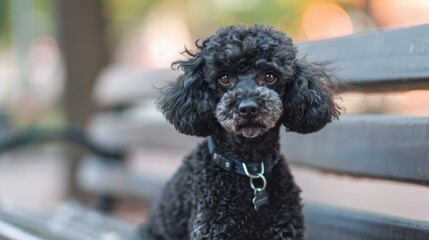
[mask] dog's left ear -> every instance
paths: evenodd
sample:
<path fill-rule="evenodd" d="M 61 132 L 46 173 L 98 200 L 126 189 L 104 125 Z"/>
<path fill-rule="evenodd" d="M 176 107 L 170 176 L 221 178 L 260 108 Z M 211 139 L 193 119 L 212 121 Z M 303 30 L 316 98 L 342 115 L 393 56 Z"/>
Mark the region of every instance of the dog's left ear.
<path fill-rule="evenodd" d="M 334 101 L 333 91 L 330 89 L 332 81 L 332 77 L 327 72 L 322 65 L 315 64 L 306 62 L 305 60 L 296 60 L 294 67 L 294 78 L 290 83 L 284 99 L 284 108 L 283 123 L 285 126 L 287 131 L 292 131 L 304 134 L 317 131 L 324 127 L 326 124 L 338 118 L 340 114 L 340 108 Z"/>
<path fill-rule="evenodd" d="M 203 68 L 205 63 L 201 53 L 192 54 L 187 50 L 184 51 L 193 58 L 173 63 L 173 66 L 177 65 L 179 69 L 182 69 L 184 73 L 173 83 L 163 89 L 160 97 L 157 101 L 157 106 L 171 124 L 180 132 L 185 134 L 205 137 L 211 134 L 214 128 L 214 122 L 213 108 L 215 105 L 213 97 L 209 93 L 207 84 L 204 80 Z"/>

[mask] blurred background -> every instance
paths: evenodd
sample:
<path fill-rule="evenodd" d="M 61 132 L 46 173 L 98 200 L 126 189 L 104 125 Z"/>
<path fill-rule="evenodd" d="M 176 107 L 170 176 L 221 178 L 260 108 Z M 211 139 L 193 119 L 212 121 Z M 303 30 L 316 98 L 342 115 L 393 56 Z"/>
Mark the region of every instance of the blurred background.
<path fill-rule="evenodd" d="M 195 40 L 207 37 L 222 25 L 240 23 L 248 24 L 257 23 L 269 24 L 288 33 L 297 43 L 350 35 L 363 32 L 429 23 L 429 0 L 339 0 L 335 1 L 309 0 L 294 1 L 290 0 L 107 0 L 100 1 L 92 0 L 0 0 L 0 139 L 16 131 L 33 128 L 58 129 L 69 125 L 87 130 L 97 112 L 108 109 L 124 107 L 119 102 L 146 88 L 153 88 L 151 84 L 136 85 L 136 78 L 151 70 L 169 68 L 172 61 L 180 59 L 185 46 L 193 50 Z M 2 153 L 0 157 L 0 202 L 10 202 L 23 208 L 38 209 L 49 207 L 74 196 L 86 198 L 87 193 L 75 185 L 75 170 L 79 161 L 69 161 L 82 158 L 82 154 L 54 144 L 40 146 L 31 146 L 15 151 Z M 342 94 L 342 98 L 348 114 L 359 113 L 381 113 L 423 115 L 429 114 L 429 95 L 427 91 L 411 91 L 404 93 L 388 93 L 382 96 L 367 94 Z M 159 164 L 169 174 L 186 151 L 154 151 L 149 143 L 131 152 L 129 164 L 133 169 L 141 167 L 146 160 L 158 165 L 161 160 L 173 159 L 175 163 Z M 143 101 L 134 96 L 139 103 L 129 113 L 134 117 L 142 117 L 162 121 L 151 101 Z M 128 216 L 131 222 L 140 222 L 143 217 L 139 214 L 135 218 Z M 120 131 L 115 135 L 108 135 L 115 139 L 125 137 Z M 429 213 L 425 213 L 417 218 L 424 219 Z M 131 207 L 142 207 L 138 201 Z"/>

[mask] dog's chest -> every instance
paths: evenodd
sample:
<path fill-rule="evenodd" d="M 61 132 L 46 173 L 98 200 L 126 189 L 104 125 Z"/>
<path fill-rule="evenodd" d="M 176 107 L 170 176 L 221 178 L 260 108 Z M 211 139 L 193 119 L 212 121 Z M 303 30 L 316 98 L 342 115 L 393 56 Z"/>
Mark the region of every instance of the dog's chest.
<path fill-rule="evenodd" d="M 253 202 L 255 195 L 255 190 L 251 189 L 249 177 L 240 175 L 222 170 L 215 169 L 215 171 L 207 175 L 202 182 L 200 182 L 201 195 L 196 195 L 197 202 L 203 206 L 211 216 L 210 217 L 214 222 L 223 223 L 225 228 L 235 229 L 241 231 L 246 235 L 251 233 L 258 232 L 262 229 L 267 228 L 271 222 L 271 219 L 276 216 L 279 211 L 279 200 L 278 195 L 274 189 L 278 187 L 278 183 L 271 182 L 275 178 L 268 177 L 267 191 L 268 203 L 256 211 Z"/>
<path fill-rule="evenodd" d="M 252 191 L 243 192 L 240 194 L 234 194 L 231 189 L 219 194 L 217 198 L 206 205 L 202 205 L 202 208 L 207 210 L 205 211 L 207 221 L 202 224 L 206 226 L 206 232 L 201 235 L 213 236 L 207 239 L 232 239 L 236 240 L 247 239 L 269 239 L 266 233 L 272 226 L 272 219 L 277 219 L 282 217 L 278 213 L 279 209 L 275 212 L 273 207 L 267 206 L 262 207 L 259 211 L 255 211 L 251 202 Z"/>
<path fill-rule="evenodd" d="M 191 174 L 192 184 L 190 191 L 192 198 L 192 207 L 190 219 L 191 227 L 190 234 L 196 239 L 232 239 L 236 240 L 245 239 L 287 239 L 291 236 L 295 236 L 296 223 L 302 223 L 301 208 L 298 189 L 293 180 L 282 156 L 271 172 L 265 174 L 267 182 L 266 190 L 270 202 L 256 211 L 252 202 L 255 193 L 250 184 L 250 178 L 221 168 L 210 160 L 210 156 L 204 147 L 193 158 L 189 158 L 186 163 Z"/>

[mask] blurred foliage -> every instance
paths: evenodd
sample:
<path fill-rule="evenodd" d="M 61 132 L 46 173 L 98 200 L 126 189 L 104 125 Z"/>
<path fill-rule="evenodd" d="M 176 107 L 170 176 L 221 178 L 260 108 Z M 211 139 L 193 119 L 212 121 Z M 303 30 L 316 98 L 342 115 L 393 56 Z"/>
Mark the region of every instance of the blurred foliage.
<path fill-rule="evenodd" d="M 56 29 L 55 20 L 55 0 L 36 0 L 35 2 L 34 0 L 35 20 L 34 29 L 33 29 L 36 36 L 45 35 L 55 36 L 55 27 Z"/>
<path fill-rule="evenodd" d="M 322 2 L 335 2 L 346 8 L 360 6 L 366 1 L 362 0 L 303 0 L 299 1 L 293 0 L 186 0 L 129 0 L 125 1 L 115 0 L 102 0 L 105 4 L 105 14 L 107 22 L 108 32 L 108 40 L 116 43 L 126 33 L 134 28 L 140 23 L 151 10 L 160 5 L 165 5 L 178 6 L 177 11 L 184 11 L 183 14 L 187 19 L 192 35 L 196 38 L 200 38 L 209 35 L 220 26 L 228 24 L 244 23 L 245 24 L 260 23 L 269 24 L 288 32 L 291 36 L 300 38 L 302 36 L 301 21 L 301 17 L 306 7 L 313 3 Z M 55 35 L 55 0 L 38 0 L 33 2 L 35 13 L 33 29 L 35 36 L 42 35 Z M 10 43 L 10 31 L 11 19 L 10 10 L 11 0 L 0 0 L 0 43 Z"/>
<path fill-rule="evenodd" d="M 5 43 L 9 43 L 10 41 L 9 35 L 10 29 L 10 10 L 9 12 L 10 6 L 10 0 L 0 0 L 0 45 Z"/>
<path fill-rule="evenodd" d="M 28 31 L 30 31 L 37 36 L 47 35 L 54 36 L 55 32 L 55 23 L 54 0 L 40 0 L 36 1 L 32 1 L 34 8 L 34 17 L 31 27 L 30 25 Z M 8 44 L 12 43 L 11 36 L 12 35 L 11 30 L 12 17 L 11 8 L 13 3 L 12 0 L 0 0 L 0 44 Z"/>
<path fill-rule="evenodd" d="M 306 8 L 312 4 L 322 2 L 330 2 L 339 4 L 346 8 L 353 8 L 360 7 L 366 2 L 363 0 L 304 0 L 299 1 L 293 0 L 192 0 L 130 0 L 125 2 L 117 0 L 105 0 L 106 16 L 109 21 L 109 27 L 110 37 L 116 40 L 126 32 L 134 27 L 144 19 L 148 12 L 162 5 L 168 5 L 176 7 L 177 11 L 182 11 L 189 25 L 192 34 L 194 38 L 202 38 L 210 34 L 221 25 L 242 23 L 247 24 L 259 23 L 272 25 L 286 32 L 294 38 L 303 38 L 301 22 L 301 17 Z"/>
<path fill-rule="evenodd" d="M 233 1 L 225 0 L 165 0 L 161 1 L 151 0 L 131 0 L 126 2 L 117 0 L 105 0 L 106 17 L 109 21 L 109 30 L 114 38 L 122 36 L 124 32 L 129 30 L 144 19 L 145 15 L 154 8 L 160 5 L 167 5 L 178 6 L 177 11 L 185 11 L 183 15 L 186 16 L 192 34 L 196 37 L 206 36 L 222 25 L 241 23 L 245 24 L 258 23 L 270 24 L 291 33 L 293 35 L 300 34 L 300 17 L 306 5 L 310 2 L 316 2 L 313 0 L 304 0 L 300 1 L 288 0 L 237 0 Z"/>
<path fill-rule="evenodd" d="M 127 32 L 133 29 L 140 22 L 155 3 L 164 1 L 148 0 L 129 0 L 125 1 L 115 0 L 104 0 L 105 5 L 104 7 L 105 15 L 108 25 L 108 40 L 110 41 L 117 42 Z"/>
<path fill-rule="evenodd" d="M 207 35 L 211 33 L 220 26 L 230 24 L 235 24 L 239 23 L 248 24 L 258 23 L 263 24 L 269 24 L 288 32 L 290 35 L 296 35 L 299 31 L 300 17 L 303 7 L 308 1 L 306 0 L 301 1 L 283 0 L 239 0 L 235 1 L 219 0 L 212 0 L 208 1 L 200 0 L 191 0 L 186 2 L 188 3 L 188 14 L 192 32 L 201 35 Z"/>

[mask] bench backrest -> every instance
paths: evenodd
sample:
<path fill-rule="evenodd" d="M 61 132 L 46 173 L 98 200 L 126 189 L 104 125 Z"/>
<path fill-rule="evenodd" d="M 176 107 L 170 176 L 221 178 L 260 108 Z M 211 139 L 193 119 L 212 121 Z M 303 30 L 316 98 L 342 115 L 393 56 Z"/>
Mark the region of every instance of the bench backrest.
<path fill-rule="evenodd" d="M 378 114 L 376 115 L 355 115 L 342 117 L 339 122 L 332 123 L 320 131 L 310 135 L 302 135 L 287 133 L 282 138 L 282 146 L 289 162 L 295 165 L 320 171 L 362 177 L 396 181 L 429 186 L 429 117 L 395 116 Z M 394 92 L 421 89 L 429 89 L 429 24 L 394 30 L 375 32 L 322 41 L 306 43 L 299 45 L 301 53 L 305 53 L 311 60 L 332 61 L 336 73 L 348 85 L 339 85 L 338 92 Z M 370 214 L 325 206 L 311 205 L 306 210 L 309 239 L 329 240 L 362 239 L 429 239 L 429 223 L 392 217 Z M 426 212 L 429 220 L 429 198 Z"/>

